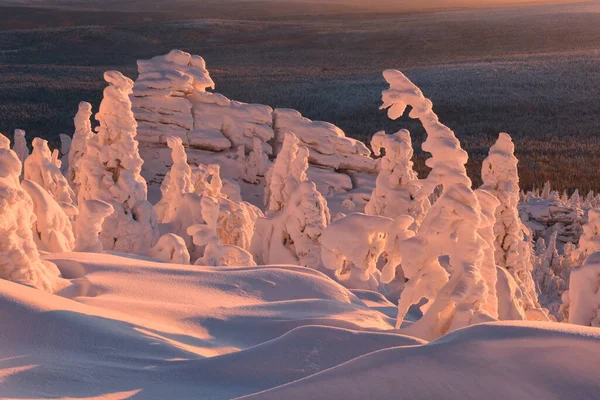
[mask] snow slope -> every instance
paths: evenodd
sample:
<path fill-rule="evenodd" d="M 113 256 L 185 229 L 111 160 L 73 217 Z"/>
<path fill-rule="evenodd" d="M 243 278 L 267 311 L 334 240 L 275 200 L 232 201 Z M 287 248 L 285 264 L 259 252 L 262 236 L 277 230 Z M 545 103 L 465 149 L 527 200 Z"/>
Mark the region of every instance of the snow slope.
<path fill-rule="evenodd" d="M 291 266 L 236 268 L 187 266 L 153 262 L 143 258 L 110 254 L 73 253 L 48 255 L 46 259 L 55 263 L 73 284 L 54 295 L 0 279 L 0 398 L 58 398 L 223 399 L 255 394 L 257 398 L 388 398 L 392 395 L 418 399 L 521 398 L 594 398 L 600 391 L 596 373 L 600 351 L 600 330 L 566 325 L 524 323 L 479 325 L 454 332 L 431 344 L 399 334 L 393 328 L 394 320 L 378 311 L 395 311 L 393 306 L 375 293 L 364 291 L 351 292 L 313 269 Z"/>

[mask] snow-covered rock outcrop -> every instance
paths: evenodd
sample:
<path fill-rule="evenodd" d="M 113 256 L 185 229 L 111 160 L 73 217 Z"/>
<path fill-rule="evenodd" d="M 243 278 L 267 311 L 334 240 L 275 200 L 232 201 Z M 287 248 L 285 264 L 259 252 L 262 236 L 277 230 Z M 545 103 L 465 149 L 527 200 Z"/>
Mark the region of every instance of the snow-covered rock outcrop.
<path fill-rule="evenodd" d="M 78 163 L 80 187 L 78 197 L 79 203 L 92 199 L 105 201 L 113 207 L 114 212 L 104 220 L 100 236 L 105 250 L 111 250 L 143 254 L 158 241 L 158 224 L 156 214 L 153 207 L 147 200 L 147 189 L 145 180 L 140 174 L 143 161 L 139 155 L 136 134 L 137 123 L 134 119 L 129 98 L 134 82 L 117 71 L 109 71 L 103 75 L 109 85 L 104 91 L 104 95 L 99 112 L 96 117 L 100 124 L 97 134 L 88 139 L 85 153 Z"/>
<path fill-rule="evenodd" d="M 369 174 L 376 174 L 376 163 L 367 147 L 359 141 L 346 137 L 342 130 L 329 123 L 309 120 L 296 111 L 285 109 L 274 110 L 266 105 L 248 104 L 228 99 L 222 94 L 206 91 L 215 87 L 202 58 L 175 49 L 166 55 L 138 61 L 139 76 L 134 86 L 131 98 L 134 113 L 139 125 L 137 138 L 140 143 L 140 153 L 145 162 L 142 173 L 150 185 L 160 184 L 170 165 L 170 152 L 166 145 L 169 135 L 181 138 L 191 164 L 216 164 L 220 166 L 223 179 L 228 182 L 238 182 L 241 186 L 251 184 L 261 184 L 270 164 L 268 158 L 273 157 L 281 150 L 287 133 L 293 133 L 309 154 L 309 163 L 320 167 L 315 169 L 316 174 L 327 175 L 327 180 L 316 182 L 320 190 L 337 212 L 355 207 L 360 211 L 369 198 L 372 190 L 354 185 L 350 175 L 364 170 Z M 256 205 L 262 204 L 262 197 L 258 196 L 250 202 Z"/>
<path fill-rule="evenodd" d="M 340 128 L 330 123 L 319 121 L 313 121 L 302 116 L 298 111 L 289 109 L 276 109 L 273 113 L 273 125 L 275 132 L 276 153 L 283 144 L 287 133 L 294 133 L 303 145 L 309 149 L 309 161 L 314 164 L 337 169 L 375 172 L 375 161 L 369 157 L 371 153 L 364 143 L 346 136 Z"/>
<path fill-rule="evenodd" d="M 40 255 L 34 240 L 32 228 L 36 218 L 33 211 L 33 203 L 31 198 L 21 187 L 19 180 L 22 169 L 22 164 L 17 154 L 9 148 L 10 142 L 5 136 L 0 135 L 0 234 L 2 238 L 0 242 L 0 278 L 32 286 L 50 292 L 57 290 L 67 283 L 60 278 L 60 272 L 54 264 L 40 259 Z"/>

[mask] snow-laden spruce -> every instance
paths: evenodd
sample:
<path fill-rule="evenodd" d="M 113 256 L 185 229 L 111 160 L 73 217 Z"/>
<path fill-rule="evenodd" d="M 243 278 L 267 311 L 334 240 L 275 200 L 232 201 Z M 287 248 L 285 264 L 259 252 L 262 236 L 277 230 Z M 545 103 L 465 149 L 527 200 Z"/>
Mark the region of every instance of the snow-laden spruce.
<path fill-rule="evenodd" d="M 418 176 L 414 170 L 412 161 L 413 151 L 410 134 L 407 130 L 402 129 L 393 135 L 387 135 L 382 131 L 376 133 L 371 140 L 371 146 L 375 155 L 380 157 L 382 148 L 386 153 L 378 162 L 379 173 L 376 182 L 376 186 L 365 209 L 365 213 L 369 215 L 378 215 L 388 217 L 393 219 L 401 215 L 410 215 L 419 225 L 430 206 L 429 198 L 416 198 L 417 193 L 420 189 Z"/>
<path fill-rule="evenodd" d="M 135 139 L 137 123 L 134 119 L 129 98 L 134 82 L 117 71 L 105 72 L 104 77 L 108 84 L 96 118 L 100 124 L 97 133 L 88 139 L 84 156 L 77 162 L 80 187 L 78 197 L 79 203 L 92 199 L 105 201 L 114 208 L 114 212 L 104 220 L 102 231 L 100 236 L 105 250 L 113 250 L 141 254 L 154 245 L 158 239 L 158 224 L 156 214 L 153 207 L 147 200 L 147 192 L 146 183 L 140 174 L 143 162 L 138 152 L 138 144 Z"/>
<path fill-rule="evenodd" d="M 86 152 L 88 140 L 94 135 L 91 125 L 92 105 L 86 102 L 79 102 L 78 111 L 74 118 L 75 130 L 72 139 L 68 155 L 68 168 L 66 176 L 75 193 L 78 194 L 81 181 L 79 161 Z"/>
<path fill-rule="evenodd" d="M 285 207 L 293 193 L 298 187 L 300 183 L 307 180 L 306 172 L 308 168 L 308 157 L 309 153 L 307 148 L 303 146 L 299 146 L 299 141 L 293 133 L 287 132 L 280 151 L 275 161 L 267 173 L 264 200 L 265 198 L 265 213 L 277 212 Z"/>
<path fill-rule="evenodd" d="M 566 288 L 566 284 L 562 274 L 562 267 L 560 258 L 557 247 L 557 232 L 554 232 L 546 246 L 542 238 L 538 239 L 538 247 L 536 250 L 536 261 L 533 271 L 533 276 L 539 295 L 539 301 L 558 321 L 562 320 L 560 308 L 562 302 L 561 298 Z"/>
<path fill-rule="evenodd" d="M 526 235 L 531 235 L 520 219 L 518 210 L 519 194 L 518 160 L 514 155 L 514 144 L 510 136 L 502 132 L 495 144 L 490 148 L 489 155 L 482 164 L 482 176 L 483 184 L 482 189 L 487 190 L 500 200 L 500 205 L 496 211 L 496 223 L 494 227 L 495 241 L 495 255 L 496 263 L 509 271 L 517 283 L 522 293 L 523 309 L 527 312 L 531 310 L 529 317 L 533 318 L 541 312 L 532 275 L 533 266 L 532 262 L 531 245 L 526 239 Z"/>
<path fill-rule="evenodd" d="M 32 228 L 36 220 L 33 210 L 33 203 L 30 196 L 23 190 L 19 181 L 22 169 L 22 164 L 17 154 L 9 148 L 10 142 L 6 137 L 0 134 L 0 237 L 0 278 L 35 287 L 52 293 L 65 285 L 65 281 L 60 278 L 60 272 L 54 264 L 41 259 L 38 249 L 35 243 Z"/>
<path fill-rule="evenodd" d="M 399 250 L 402 255 L 402 269 L 408 281 L 399 299 L 397 326 L 401 324 L 410 306 L 417 304 L 424 298 L 429 301 L 423 308 L 424 316 L 410 327 L 411 331 L 419 337 L 434 338 L 456 329 L 479 322 L 488 321 L 493 318 L 485 309 L 488 292 L 487 284 L 482 274 L 486 241 L 478 234 L 482 224 L 482 211 L 477 197 L 471 188 L 471 181 L 467 175 L 465 165 L 469 156 L 461 147 L 453 131 L 441 123 L 432 109 L 432 103 L 401 71 L 385 70 L 384 77 L 391 87 L 382 93 L 383 109 L 387 109 L 390 119 L 396 119 L 402 116 L 408 106 L 412 107 L 409 117 L 419 119 L 427 133 L 427 138 L 421 147 L 432 155 L 425 164 L 432 169 L 426 178 L 419 181 L 421 188 L 414 196 L 415 200 L 422 201 L 430 196 L 439 185 L 443 185 L 443 192 L 426 214 L 416 236 L 399 243 Z M 451 269 L 450 277 L 439 261 L 439 256 L 448 256 Z"/>
<path fill-rule="evenodd" d="M 32 154 L 26 158 L 24 165 L 24 179 L 33 181 L 39 185 L 53 197 L 65 210 L 70 216 L 74 216 L 72 208 L 76 201 L 76 197 L 67 180 L 62 173 L 60 167 L 60 161 L 55 159 L 48 145 L 48 141 L 38 138 L 34 138 L 32 143 L 33 149 Z"/>
<path fill-rule="evenodd" d="M 581 258 L 583 258 L 596 252 L 600 251 L 600 209 L 592 209 L 588 211 L 588 219 L 587 223 L 583 225 L 583 233 L 579 241 L 579 247 L 578 252 Z"/>
<path fill-rule="evenodd" d="M 573 269 L 570 275 L 570 282 L 569 299 L 570 303 L 569 312 L 569 323 L 588 326 L 600 327 L 600 252 L 596 252 L 588 256 L 583 266 L 579 267 Z"/>
<path fill-rule="evenodd" d="M 20 161 L 24 163 L 27 158 L 30 154 L 29 149 L 27 146 L 26 135 L 25 131 L 17 128 L 14 132 L 13 145 L 13 150 L 17 155 Z"/>

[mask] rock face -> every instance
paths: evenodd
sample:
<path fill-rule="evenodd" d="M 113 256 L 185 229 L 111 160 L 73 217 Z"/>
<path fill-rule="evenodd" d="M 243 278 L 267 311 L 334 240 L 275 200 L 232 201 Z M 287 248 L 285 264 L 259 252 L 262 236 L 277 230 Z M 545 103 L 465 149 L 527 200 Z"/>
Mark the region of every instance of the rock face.
<path fill-rule="evenodd" d="M 145 161 L 142 174 L 151 186 L 160 184 L 171 162 L 170 150 L 167 146 L 167 137 L 172 136 L 181 138 L 191 164 L 219 164 L 224 179 L 260 184 L 269 163 L 268 157 L 273 158 L 280 150 L 286 133 L 293 133 L 298 139 L 300 145 L 308 148 L 310 165 L 319 166 L 318 173 L 331 173 L 333 185 L 327 189 L 340 205 L 346 198 L 347 192 L 358 188 L 352 186 L 348 175 L 344 173 L 339 180 L 332 176 L 343 171 L 376 174 L 376 161 L 370 157 L 370 151 L 362 142 L 346 137 L 343 131 L 331 123 L 308 120 L 297 111 L 288 109 L 273 109 L 267 105 L 249 104 L 231 100 L 220 94 L 206 91 L 215 87 L 202 58 L 179 50 L 174 50 L 165 55 L 138 61 L 139 76 L 136 81 L 131 96 L 132 110 L 138 123 L 138 132 L 136 138 L 140 144 L 140 154 Z M 265 160 L 267 165 L 252 166 L 252 179 L 247 178 L 248 163 Z M 256 152 L 261 148 L 262 154 Z"/>
<path fill-rule="evenodd" d="M 519 203 L 519 215 L 524 224 L 534 233 L 534 239 L 543 238 L 547 241 L 554 232 L 558 232 L 557 239 L 561 248 L 566 243 L 578 243 L 583 230 L 582 229 L 584 211 L 580 208 L 563 203 L 558 197 L 551 197 L 547 199 L 538 198 L 533 196 L 528 196 L 525 202 Z"/>

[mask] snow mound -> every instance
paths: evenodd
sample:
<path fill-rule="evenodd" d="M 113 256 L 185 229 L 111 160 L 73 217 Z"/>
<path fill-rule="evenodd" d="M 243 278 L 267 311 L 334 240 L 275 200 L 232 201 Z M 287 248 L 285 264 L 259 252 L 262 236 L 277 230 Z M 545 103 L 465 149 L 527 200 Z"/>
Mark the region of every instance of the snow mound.
<path fill-rule="evenodd" d="M 427 345 L 386 349 L 369 354 L 323 372 L 287 385 L 243 398 L 254 399 L 345 399 L 388 398 L 401 394 L 401 398 L 420 399 L 470 399 L 501 398 L 522 399 L 565 398 L 592 399 L 598 396 L 598 384 L 594 372 L 600 352 L 600 331 L 586 328 L 545 323 L 515 323 L 484 324 L 461 329 Z"/>

